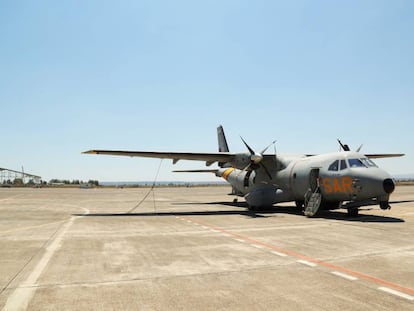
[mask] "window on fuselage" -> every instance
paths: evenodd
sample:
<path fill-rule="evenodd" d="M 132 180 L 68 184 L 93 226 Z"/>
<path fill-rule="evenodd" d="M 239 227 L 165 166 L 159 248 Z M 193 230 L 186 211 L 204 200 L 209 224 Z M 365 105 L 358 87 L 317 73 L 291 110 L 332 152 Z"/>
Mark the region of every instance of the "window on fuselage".
<path fill-rule="evenodd" d="M 377 166 L 373 161 L 368 158 L 361 158 L 360 160 L 362 161 L 365 166 L 370 167 L 377 167 Z"/>
<path fill-rule="evenodd" d="M 340 165 L 340 170 L 343 170 L 347 168 L 347 165 L 345 160 L 341 160 Z"/>
<path fill-rule="evenodd" d="M 331 171 L 338 171 L 339 165 L 339 160 L 334 161 L 329 167 L 328 170 Z"/>
<path fill-rule="evenodd" d="M 352 168 L 361 167 L 368 167 L 359 159 L 348 159 L 349 166 Z"/>

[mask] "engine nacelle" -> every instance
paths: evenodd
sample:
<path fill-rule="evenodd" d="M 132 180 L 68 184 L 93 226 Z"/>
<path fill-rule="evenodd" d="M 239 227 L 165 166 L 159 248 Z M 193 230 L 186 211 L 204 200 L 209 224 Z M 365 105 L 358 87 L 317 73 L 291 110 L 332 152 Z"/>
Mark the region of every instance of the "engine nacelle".
<path fill-rule="evenodd" d="M 233 168 L 222 168 L 217 171 L 216 175 L 223 178 L 230 183 L 237 192 L 238 195 L 243 194 L 249 206 L 258 208 L 271 206 L 275 203 L 285 201 L 288 199 L 288 194 L 284 192 L 280 189 L 276 189 L 274 185 L 268 185 L 267 187 L 262 184 L 256 187 L 255 181 L 256 179 L 256 172 L 249 170 L 245 171 Z"/>
<path fill-rule="evenodd" d="M 240 193 L 245 194 L 249 191 L 249 187 L 254 184 L 255 172 L 250 170 L 246 171 L 241 170 L 233 168 L 222 168 L 217 171 L 216 175 L 223 178 L 227 181 Z"/>

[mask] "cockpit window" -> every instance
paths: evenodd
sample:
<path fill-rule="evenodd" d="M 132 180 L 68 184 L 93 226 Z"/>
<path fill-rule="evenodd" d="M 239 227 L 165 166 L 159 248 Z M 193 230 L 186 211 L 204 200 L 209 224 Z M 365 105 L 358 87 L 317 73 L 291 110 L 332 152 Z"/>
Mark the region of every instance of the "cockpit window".
<path fill-rule="evenodd" d="M 340 165 L 340 170 L 343 170 L 347 168 L 347 165 L 345 160 L 341 160 Z"/>
<path fill-rule="evenodd" d="M 334 161 L 329 167 L 328 170 L 331 171 L 337 171 L 339 167 L 339 160 Z"/>
<path fill-rule="evenodd" d="M 377 166 L 373 161 L 368 158 L 361 158 L 360 160 L 366 165 L 364 166 L 371 167 L 377 167 Z"/>
<path fill-rule="evenodd" d="M 348 159 L 349 166 L 352 168 L 359 167 L 368 167 L 359 159 Z"/>

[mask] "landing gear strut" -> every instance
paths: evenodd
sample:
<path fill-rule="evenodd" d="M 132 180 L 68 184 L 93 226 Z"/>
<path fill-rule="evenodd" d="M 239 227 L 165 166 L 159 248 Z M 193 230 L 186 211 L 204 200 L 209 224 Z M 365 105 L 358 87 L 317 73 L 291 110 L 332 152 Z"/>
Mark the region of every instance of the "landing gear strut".
<path fill-rule="evenodd" d="M 304 201 L 295 201 L 296 207 L 299 208 L 303 209 L 304 207 Z"/>
<path fill-rule="evenodd" d="M 358 208 L 348 208 L 347 211 L 348 216 L 351 217 L 357 217 L 359 215 L 359 211 Z"/>
<path fill-rule="evenodd" d="M 391 206 L 390 206 L 388 201 L 380 201 L 380 208 L 384 210 L 391 209 Z"/>

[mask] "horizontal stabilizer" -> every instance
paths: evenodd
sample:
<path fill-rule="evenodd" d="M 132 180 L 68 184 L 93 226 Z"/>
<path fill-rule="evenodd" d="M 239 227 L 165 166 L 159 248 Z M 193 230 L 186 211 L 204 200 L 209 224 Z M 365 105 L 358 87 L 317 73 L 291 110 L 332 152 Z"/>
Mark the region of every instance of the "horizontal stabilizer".
<path fill-rule="evenodd" d="M 183 173 L 215 173 L 213 174 L 217 173 L 218 170 L 216 169 L 198 169 L 196 170 L 175 170 L 172 172 Z"/>

